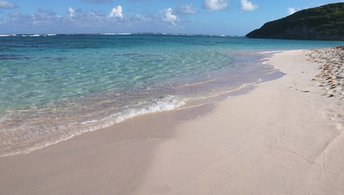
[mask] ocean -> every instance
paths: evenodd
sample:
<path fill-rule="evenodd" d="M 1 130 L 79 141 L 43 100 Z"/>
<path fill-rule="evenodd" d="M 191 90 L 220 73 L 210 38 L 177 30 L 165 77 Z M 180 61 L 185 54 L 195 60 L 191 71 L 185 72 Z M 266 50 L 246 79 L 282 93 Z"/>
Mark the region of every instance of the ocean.
<path fill-rule="evenodd" d="M 117 124 L 135 116 L 178 109 L 194 104 L 201 104 L 207 101 L 215 101 L 212 98 L 264 82 L 282 77 L 282 73 L 265 63 L 267 57 L 276 52 L 285 50 L 306 49 L 313 49 L 343 45 L 344 42 L 280 40 L 251 39 L 236 37 L 189 35 L 137 34 L 116 34 L 62 35 L 49 34 L 45 35 L 0 35 L 0 156 L 4 156 L 25 153 L 62 141 L 83 133 L 97 130 Z"/>

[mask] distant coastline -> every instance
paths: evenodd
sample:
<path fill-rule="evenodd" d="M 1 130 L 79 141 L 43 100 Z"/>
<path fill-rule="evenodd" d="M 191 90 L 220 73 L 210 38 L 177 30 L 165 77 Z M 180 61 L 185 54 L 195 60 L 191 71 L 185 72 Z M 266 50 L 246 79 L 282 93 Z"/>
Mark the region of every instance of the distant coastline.
<path fill-rule="evenodd" d="M 260 28 L 253 31 L 247 34 L 246 37 L 251 38 L 281 39 L 288 39 L 311 40 L 321 40 L 344 41 L 344 3 L 336 3 L 334 4 L 329 4 L 314 8 L 299 11 L 287 17 L 277 20 L 269 22 L 265 24 Z"/>

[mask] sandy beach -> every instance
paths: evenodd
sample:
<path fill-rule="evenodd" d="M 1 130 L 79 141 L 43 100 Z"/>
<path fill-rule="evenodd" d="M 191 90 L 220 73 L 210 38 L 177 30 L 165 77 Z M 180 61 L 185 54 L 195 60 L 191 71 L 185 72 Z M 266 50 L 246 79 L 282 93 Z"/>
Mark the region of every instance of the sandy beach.
<path fill-rule="evenodd" d="M 263 83 L 244 94 L 229 97 L 212 105 L 206 105 L 194 110 L 180 110 L 136 117 L 113 127 L 82 135 L 31 153 L 0 158 L 0 194 L 150 194 L 183 194 L 187 195 L 216 194 L 344 194 L 344 105 L 337 85 L 332 89 L 322 82 L 320 74 L 325 71 L 321 67 L 325 62 L 317 60 L 318 56 L 306 50 L 288 51 L 276 54 L 267 62 L 286 74 L 283 78 Z"/>

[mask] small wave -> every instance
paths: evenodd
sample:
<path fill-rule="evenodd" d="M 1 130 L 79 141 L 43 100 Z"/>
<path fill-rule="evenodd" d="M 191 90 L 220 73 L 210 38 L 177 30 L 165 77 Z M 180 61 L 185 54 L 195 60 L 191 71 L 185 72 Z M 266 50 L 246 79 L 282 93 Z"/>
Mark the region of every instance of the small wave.
<path fill-rule="evenodd" d="M 137 109 L 131 109 L 119 114 L 116 118 L 116 122 L 119 123 L 131 118 L 138 116 L 144 115 L 146 114 L 157 113 L 166 111 L 170 111 L 185 105 L 185 102 L 177 99 L 173 96 L 169 96 L 158 100 L 153 104 L 145 108 Z"/>
<path fill-rule="evenodd" d="M 56 34 L 22 34 L 18 36 L 27 37 L 41 37 L 44 36 L 42 37 L 52 36 L 56 36 Z M 13 35 L 11 36 L 15 36 L 17 35 Z"/>
<path fill-rule="evenodd" d="M 39 37 L 42 35 L 36 34 L 23 34 L 19 36 L 26 37 Z"/>
<path fill-rule="evenodd" d="M 220 80 L 221 79 L 213 79 L 211 80 L 203 81 L 189 84 L 185 84 L 175 87 L 177 88 L 190 87 L 194 86 L 203 85 L 211 83 L 213 83 Z"/>
<path fill-rule="evenodd" d="M 247 88 L 256 86 L 257 85 L 262 82 L 262 79 L 258 78 L 255 82 L 246 83 L 236 87 L 227 89 L 227 90 L 216 91 L 209 94 L 209 95 L 197 97 L 198 98 L 192 98 L 192 101 L 194 101 L 210 99 L 218 97 L 225 95 L 231 95 L 229 94 L 234 93 L 243 90 Z M 182 108 L 186 108 L 188 107 L 184 107 Z"/>
<path fill-rule="evenodd" d="M 133 33 L 119 33 L 116 35 L 131 35 Z"/>
<path fill-rule="evenodd" d="M 116 33 L 100 33 L 100 35 L 116 35 Z"/>
<path fill-rule="evenodd" d="M 4 37 L 17 36 L 16 34 L 0 34 L 0 37 Z"/>
<path fill-rule="evenodd" d="M 174 96 L 165 96 L 167 97 L 158 98 L 147 103 L 142 103 L 146 105 L 141 108 L 135 108 L 129 109 L 119 113 L 113 114 L 107 117 L 97 120 L 93 120 L 81 122 L 74 122 L 70 124 L 65 124 L 55 128 L 60 128 L 60 127 L 65 129 L 71 127 L 70 130 L 74 126 L 81 128 L 67 134 L 62 134 L 61 137 L 57 137 L 51 138 L 43 143 L 39 143 L 23 149 L 17 150 L 11 152 L 7 152 L 3 154 L 0 154 L 0 157 L 12 156 L 13 155 L 24 154 L 56 144 L 70 139 L 74 137 L 88 132 L 92 132 L 98 130 L 112 126 L 119 123 L 123 122 L 128 119 L 147 114 L 157 113 L 161 112 L 170 111 L 176 109 L 185 105 L 185 101 L 181 100 Z"/>
<path fill-rule="evenodd" d="M 273 54 L 280 53 L 283 51 L 279 51 L 278 50 L 274 51 L 266 51 L 258 52 L 258 54 Z"/>
<path fill-rule="evenodd" d="M 101 35 L 111 35 L 109 36 L 114 35 L 132 35 L 132 33 L 101 33 Z"/>
<path fill-rule="evenodd" d="M 107 121 L 110 119 L 115 119 L 113 120 L 109 120 L 112 121 L 114 122 L 106 125 L 106 126 L 110 126 L 116 124 L 116 123 L 120 123 L 128 119 L 147 114 L 157 113 L 166 111 L 170 111 L 185 105 L 185 101 L 177 99 L 175 96 L 168 96 L 166 97 L 160 98 L 153 101 L 153 103 L 145 107 L 141 108 L 129 109 L 119 113 L 114 114 L 100 120 L 98 120 L 86 121 L 81 124 L 97 123 Z"/>
<path fill-rule="evenodd" d="M 270 59 L 271 58 L 268 57 L 260 59 L 261 61 L 265 61 Z"/>

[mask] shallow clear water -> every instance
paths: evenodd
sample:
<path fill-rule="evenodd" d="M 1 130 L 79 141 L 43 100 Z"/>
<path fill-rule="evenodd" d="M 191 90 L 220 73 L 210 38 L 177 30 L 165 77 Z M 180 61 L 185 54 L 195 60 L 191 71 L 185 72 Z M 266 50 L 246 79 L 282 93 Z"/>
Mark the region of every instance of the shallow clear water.
<path fill-rule="evenodd" d="M 21 152 L 25 152 L 66 139 L 84 132 L 96 130 L 122 121 L 128 118 L 143 114 L 174 109 L 183 105 L 191 99 L 206 96 L 214 92 L 218 92 L 240 86 L 246 83 L 259 82 L 272 72 L 271 68 L 260 63 L 263 56 L 258 52 L 267 51 L 275 51 L 295 49 L 307 49 L 338 46 L 344 42 L 273 40 L 268 40 L 224 37 L 195 36 L 131 35 L 114 35 L 110 36 L 102 35 L 57 35 L 55 36 L 16 36 L 0 37 L 0 156 Z M 279 77 L 276 71 L 272 77 Z"/>

